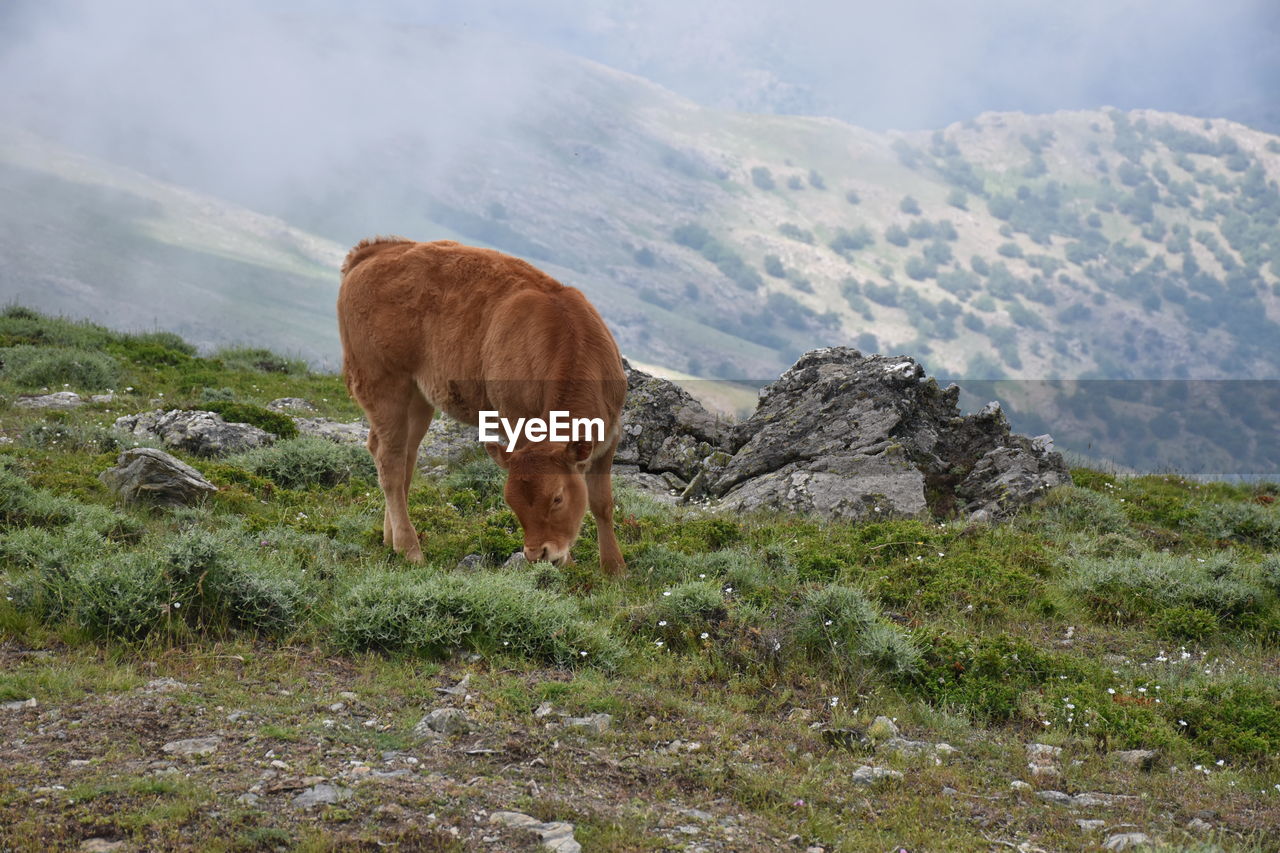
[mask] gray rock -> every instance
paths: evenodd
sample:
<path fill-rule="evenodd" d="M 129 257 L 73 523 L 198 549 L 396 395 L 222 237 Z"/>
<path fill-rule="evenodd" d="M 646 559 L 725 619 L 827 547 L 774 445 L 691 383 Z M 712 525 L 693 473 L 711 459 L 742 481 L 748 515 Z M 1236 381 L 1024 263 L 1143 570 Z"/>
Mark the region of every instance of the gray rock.
<path fill-rule="evenodd" d="M 914 516 L 957 509 L 999 519 L 1041 495 L 1047 487 L 1069 481 L 1065 463 L 1043 443 L 1013 435 L 998 405 L 963 418 L 958 410 L 958 387 L 940 389 L 910 357 L 863 356 L 851 348 L 837 347 L 809 351 L 776 381 L 764 389 L 756 413 L 735 429 L 727 450 L 733 456 L 705 489 L 738 511 L 773 508 L 855 520 L 869 517 Z"/>
<path fill-rule="evenodd" d="M 331 805 L 347 800 L 353 796 L 354 792 L 349 789 L 325 783 L 319 783 L 305 790 L 293 798 L 292 803 L 296 808 L 305 809 L 321 805 Z"/>
<path fill-rule="evenodd" d="M 605 713 L 598 713 L 581 717 L 569 717 L 564 720 L 565 727 L 584 728 L 598 734 L 607 731 L 611 724 L 612 715 Z"/>
<path fill-rule="evenodd" d="M 178 740 L 164 744 L 162 750 L 167 753 L 184 756 L 201 756 L 213 753 L 220 744 L 222 739 L 216 735 L 203 737 Z"/>
<path fill-rule="evenodd" d="M 465 711 L 457 708 L 438 708 L 425 715 L 414 728 L 414 733 L 420 736 L 431 736 L 432 733 L 444 735 L 449 735 L 465 733 L 470 727 L 470 721 Z"/>
<path fill-rule="evenodd" d="M 1077 827 L 1085 833 L 1099 831 L 1105 826 L 1105 821 L 1096 819 L 1078 819 L 1076 822 Z"/>
<path fill-rule="evenodd" d="M 235 801 L 240 804 L 251 806 L 258 804 L 262 798 L 258 794 L 251 792 L 247 792 L 237 797 Z"/>
<path fill-rule="evenodd" d="M 690 395 L 676 384 L 635 369 L 623 360 L 628 383 L 627 395 L 622 415 L 622 435 L 615 458 L 616 464 L 637 466 L 640 471 L 656 474 L 672 472 L 686 482 L 693 479 L 706 457 L 726 444 L 730 434 L 728 423 L 710 413 Z"/>
<path fill-rule="evenodd" d="M 883 748 L 895 751 L 905 755 L 918 755 L 933 752 L 935 748 L 931 743 L 924 741 L 918 741 L 910 740 L 899 737 L 892 737 L 884 742 Z"/>
<path fill-rule="evenodd" d="M 1103 843 L 1103 848 L 1107 850 L 1120 851 L 1142 847 L 1153 843 L 1149 836 L 1140 832 L 1117 833 L 1107 837 Z"/>
<path fill-rule="evenodd" d="M 149 693 L 155 693 L 176 691 L 189 689 L 189 685 L 168 676 L 151 680 L 144 686 L 143 691 Z"/>
<path fill-rule="evenodd" d="M 1075 808 L 1084 808 L 1102 806 L 1113 806 L 1123 802 L 1139 799 L 1134 795 L 1125 795 L 1089 792 L 1084 792 L 1074 795 L 1070 795 L 1060 791 L 1052 790 L 1045 790 L 1037 792 L 1036 796 L 1050 803 L 1069 806 Z"/>
<path fill-rule="evenodd" d="M 1158 760 L 1159 754 L 1158 750 L 1142 749 L 1133 749 L 1110 752 L 1108 757 L 1113 761 L 1126 766 L 1146 771 L 1152 770 Z"/>
<path fill-rule="evenodd" d="M 271 433 L 246 423 L 228 423 L 217 413 L 204 411 L 158 410 L 118 418 L 114 424 L 114 429 L 137 437 L 160 440 L 165 446 L 204 456 L 218 456 L 252 449 L 273 444 L 277 437 Z"/>
<path fill-rule="evenodd" d="M 460 559 L 455 568 L 456 570 L 465 571 L 479 570 L 485 567 L 488 562 L 482 555 L 476 554 L 469 554 Z"/>
<path fill-rule="evenodd" d="M 273 400 L 267 404 L 267 408 L 273 411 L 282 412 L 298 411 L 311 412 L 317 411 L 317 407 L 303 398 L 291 397 L 285 397 Z"/>
<path fill-rule="evenodd" d="M 1206 821 L 1197 817 L 1186 823 L 1186 829 L 1193 832 L 1202 833 L 1212 832 L 1214 826 Z"/>
<path fill-rule="evenodd" d="M 557 853 L 581 853 L 581 846 L 574 837 L 574 825 L 564 821 L 541 822 L 531 816 L 516 812 L 499 811 L 491 813 L 489 817 L 490 824 L 524 829 L 537 833 L 541 838 L 544 848 Z"/>
<path fill-rule="evenodd" d="M 26 700 L 19 700 L 0 703 L 0 709 L 8 711 L 19 711 L 38 707 L 38 701 L 33 697 Z"/>
<path fill-rule="evenodd" d="M 510 569 L 518 569 L 526 567 L 530 564 L 522 551 L 515 551 L 503 564 L 503 568 Z"/>
<path fill-rule="evenodd" d="M 19 408 L 57 410 L 67 410 L 76 408 L 82 405 L 84 401 L 78 394 L 68 391 L 61 391 L 45 395 L 21 397 L 15 401 L 15 406 Z"/>
<path fill-rule="evenodd" d="M 114 853 L 114 851 L 123 851 L 128 849 L 125 841 L 119 840 L 114 841 L 102 838 L 91 838 L 83 840 L 76 849 L 82 853 Z"/>
<path fill-rule="evenodd" d="M 887 768 L 864 765 L 857 768 L 850 777 L 853 784 L 868 786 L 891 780 L 903 780 L 903 773 Z"/>
<path fill-rule="evenodd" d="M 99 474 L 99 479 L 125 503 L 149 502 L 173 506 L 182 506 L 198 503 L 218 489 L 196 470 L 166 452 L 152 448 L 139 447 L 126 450 L 119 455 L 116 466 Z"/>
<path fill-rule="evenodd" d="M 876 717 L 866 731 L 867 737 L 876 742 L 887 742 L 900 736 L 900 731 L 896 723 L 889 717 L 881 715 Z"/>
<path fill-rule="evenodd" d="M 1029 792 L 1033 790 L 1033 786 L 1022 780 L 1014 780 L 1010 782 L 1010 789 L 1017 791 L 1024 791 Z"/>
<path fill-rule="evenodd" d="M 616 485 L 623 485 L 665 504 L 675 505 L 682 497 L 671 494 L 671 487 L 662 475 L 641 471 L 636 465 L 616 464 L 613 467 L 613 480 Z"/>
<path fill-rule="evenodd" d="M 367 443 L 370 428 L 362 422 L 340 422 L 327 418 L 312 418 L 294 417 L 294 423 L 301 435 L 324 438 L 339 444 L 356 444 L 363 445 Z"/>
<path fill-rule="evenodd" d="M 105 393 L 107 394 L 91 395 L 90 402 L 98 404 L 108 404 L 115 401 L 115 395 L 112 393 Z"/>

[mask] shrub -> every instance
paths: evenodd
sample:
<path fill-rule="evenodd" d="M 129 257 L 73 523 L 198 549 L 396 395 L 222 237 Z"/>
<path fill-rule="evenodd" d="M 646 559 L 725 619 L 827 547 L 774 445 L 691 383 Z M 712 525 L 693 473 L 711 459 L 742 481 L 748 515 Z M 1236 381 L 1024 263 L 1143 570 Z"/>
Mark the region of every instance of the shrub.
<path fill-rule="evenodd" d="M 636 609 L 627 616 L 633 630 L 642 630 L 674 651 L 700 647 L 705 642 L 702 635 L 716 633 L 729 614 L 724 592 L 717 582 L 698 580 L 680 584 L 664 591 L 650 604 Z"/>
<path fill-rule="evenodd" d="M 786 237 L 811 245 L 816 241 L 811 231 L 803 229 L 792 223 L 784 223 L 779 226 L 779 233 Z"/>
<path fill-rule="evenodd" d="M 1128 622 L 1142 620 L 1161 611 L 1179 607 L 1206 610 L 1227 623 L 1258 612 L 1264 601 L 1264 590 L 1240 577 L 1231 555 L 1213 555 L 1202 562 L 1193 557 L 1159 552 L 1148 552 L 1135 557 L 1087 558 L 1073 560 L 1063 588 L 1101 620 Z"/>
<path fill-rule="evenodd" d="M 1241 542 L 1269 550 L 1280 549 L 1280 511 L 1272 506 L 1241 502 L 1220 502 L 1203 509 L 1195 520 L 1195 526 L 1212 538 Z"/>
<path fill-rule="evenodd" d="M 294 375 L 306 374 L 308 368 L 304 360 L 282 356 L 264 348 L 236 347 L 227 347 L 219 350 L 213 354 L 212 358 L 220 362 L 223 367 L 230 370 L 235 370 Z"/>
<path fill-rule="evenodd" d="M 376 468 L 371 456 L 363 446 L 337 443 L 317 437 L 300 437 L 279 442 L 269 447 L 255 449 L 227 458 L 226 463 L 264 477 L 285 488 L 331 487 L 354 478 L 372 479 L 376 477 Z"/>
<path fill-rule="evenodd" d="M 247 423 L 271 433 L 282 439 L 296 438 L 299 434 L 293 419 L 287 415 L 269 410 L 252 404 L 235 402 L 230 400 L 208 400 L 201 404 L 200 410 L 216 412 L 228 423 Z"/>
<path fill-rule="evenodd" d="M 875 606 L 859 589 L 841 585 L 832 585 L 812 590 L 805 595 L 798 609 L 791 640 L 810 657 L 835 663 L 838 669 L 860 662 L 868 663 L 875 669 L 895 675 L 904 675 L 915 671 L 920 661 L 920 653 L 910 638 L 894 625 L 882 621 Z"/>
<path fill-rule="evenodd" d="M 1190 686 L 1166 698 L 1166 713 L 1170 718 L 1184 721 L 1183 732 L 1192 742 L 1206 750 L 1214 758 L 1234 758 L 1258 764 L 1269 761 L 1280 749 L 1280 692 L 1270 685 L 1255 683 L 1241 679 L 1233 679 L 1225 682 Z"/>
<path fill-rule="evenodd" d="M 87 390 L 99 390 L 115 386 L 120 375 L 118 362 L 111 356 L 100 352 L 72 347 L 54 346 L 36 346 L 24 344 L 0 349 L 0 367 L 5 378 L 22 388 L 59 388 L 64 384 Z"/>
<path fill-rule="evenodd" d="M 850 230 L 842 228 L 838 229 L 836 234 L 831 240 L 829 244 L 834 251 L 842 255 L 860 250 L 874 243 L 874 238 L 868 228 L 862 226 L 856 229 Z"/>
<path fill-rule="evenodd" d="M 509 652 L 560 666 L 591 666 L 614 669 L 624 654 L 614 637 L 585 620 L 573 600 L 534 586 L 532 577 L 495 571 L 458 575 L 419 570 L 411 572 L 385 572 L 366 577 L 346 593 L 335 609 L 332 626 L 334 644 L 346 650 L 401 650 L 439 656 L 462 648 L 487 655 Z"/>
<path fill-rule="evenodd" d="M 1058 523 L 1071 530 L 1083 530 L 1103 532 L 1128 529 L 1128 520 L 1119 502 L 1111 496 L 1089 489 L 1072 486 L 1063 486 L 1050 491 L 1042 504 L 1047 518 Z"/>

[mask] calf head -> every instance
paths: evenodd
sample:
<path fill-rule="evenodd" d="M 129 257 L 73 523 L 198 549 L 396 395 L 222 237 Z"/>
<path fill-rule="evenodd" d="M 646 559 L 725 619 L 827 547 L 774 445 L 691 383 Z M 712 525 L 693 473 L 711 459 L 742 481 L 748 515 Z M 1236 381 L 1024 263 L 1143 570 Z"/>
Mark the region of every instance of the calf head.
<path fill-rule="evenodd" d="M 588 496 L 584 473 L 593 448 L 589 442 L 537 442 L 509 452 L 498 443 L 486 443 L 485 448 L 496 463 L 508 473 L 504 494 L 507 503 L 519 520 L 524 533 L 524 555 L 530 562 L 547 561 L 560 566 L 569 560 L 570 549 L 578 537 L 588 503 Z"/>

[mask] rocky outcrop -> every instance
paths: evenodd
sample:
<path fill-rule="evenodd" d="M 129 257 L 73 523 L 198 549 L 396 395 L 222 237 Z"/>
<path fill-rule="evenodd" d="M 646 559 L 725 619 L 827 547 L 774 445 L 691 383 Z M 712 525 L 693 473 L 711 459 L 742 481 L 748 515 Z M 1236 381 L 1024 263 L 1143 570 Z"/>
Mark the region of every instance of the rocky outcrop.
<path fill-rule="evenodd" d="M 773 510 L 808 513 L 839 519 L 962 514 L 981 520 L 1006 517 L 1053 486 L 1070 481 L 1066 466 L 1046 435 L 1034 440 L 1013 434 L 998 404 L 991 404 L 975 415 L 961 416 L 957 404 L 959 387 L 940 388 L 910 357 L 864 356 L 855 349 L 836 347 L 811 351 L 762 392 L 756 412 L 732 430 L 713 418 L 687 394 L 670 383 L 628 368 L 630 394 L 623 423 L 627 454 L 620 449 L 617 462 L 635 464 L 642 474 L 676 474 L 688 482 L 684 498 L 711 497 L 734 511 Z"/>
<path fill-rule="evenodd" d="M 141 438 L 160 441 L 168 447 L 203 456 L 216 456 L 248 450 L 272 444 L 277 438 L 274 434 L 246 423 L 228 423 L 218 414 L 206 411 L 175 410 L 157 410 L 118 418 L 114 423 L 115 430 Z"/>
<path fill-rule="evenodd" d="M 140 447 L 126 450 L 120 454 L 116 466 L 103 472 L 98 478 L 125 503 L 146 502 L 172 506 L 193 505 L 218 489 L 196 470 L 161 450 Z"/>

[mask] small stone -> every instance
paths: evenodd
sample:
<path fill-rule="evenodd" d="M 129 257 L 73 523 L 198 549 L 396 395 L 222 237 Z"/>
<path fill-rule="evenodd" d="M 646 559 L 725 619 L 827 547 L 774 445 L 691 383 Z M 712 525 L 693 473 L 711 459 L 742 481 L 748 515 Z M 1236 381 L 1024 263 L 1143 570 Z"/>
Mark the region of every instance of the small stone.
<path fill-rule="evenodd" d="M 407 810 L 399 804 L 394 802 L 389 802 L 378 806 L 373 813 L 383 819 L 390 820 L 398 820 L 402 818 L 407 814 Z"/>
<path fill-rule="evenodd" d="M 185 739 L 167 743 L 161 748 L 164 752 L 176 755 L 191 756 L 201 756 L 213 753 L 221 742 L 221 738 L 216 736 L 209 736 L 205 737 Z"/>
<path fill-rule="evenodd" d="M 339 713 L 345 710 L 346 706 L 344 702 L 336 702 L 328 706 L 328 710 L 333 713 Z"/>
<path fill-rule="evenodd" d="M 1087 833 L 1099 831 L 1104 827 L 1106 821 L 1095 819 L 1077 819 L 1076 824 L 1081 831 Z"/>
<path fill-rule="evenodd" d="M 534 712 L 535 718 L 543 718 L 551 715 L 554 711 L 552 704 L 549 702 L 542 702 Z"/>
<path fill-rule="evenodd" d="M 227 714 L 226 718 L 228 722 L 235 723 L 248 718 L 250 715 L 248 711 L 241 709 L 236 709 Z"/>
<path fill-rule="evenodd" d="M 1114 751 L 1109 754 L 1110 759 L 1122 765 L 1146 771 L 1152 770 L 1159 756 L 1158 750 L 1144 749 L 1126 750 Z"/>
<path fill-rule="evenodd" d="M 941 791 L 942 795 L 950 797 L 958 795 L 959 791 L 952 787 L 948 786 L 944 786 Z"/>
<path fill-rule="evenodd" d="M 0 704 L 0 709 L 11 711 L 18 711 L 37 707 L 39 702 L 33 697 L 26 700 L 20 700 L 7 702 Z"/>
<path fill-rule="evenodd" d="M 941 742 L 934 745 L 934 750 L 936 754 L 943 758 L 948 758 L 953 757 L 959 754 L 960 750 L 945 742 Z"/>
<path fill-rule="evenodd" d="M 126 849 L 126 842 L 122 841 L 112 841 L 102 838 L 90 838 L 82 841 L 77 849 L 83 853 L 112 853 L 112 851 L 122 851 Z"/>
<path fill-rule="evenodd" d="M 922 754 L 933 750 L 933 745 L 925 741 L 915 741 L 906 739 L 899 737 L 892 737 L 883 743 L 884 748 L 890 749 L 908 755 L 913 755 Z"/>
<path fill-rule="evenodd" d="M 431 736 L 431 733 L 449 735 L 465 733 L 470 728 L 470 720 L 464 710 L 455 708 L 438 708 L 425 715 L 414 728 L 414 733 L 420 736 Z"/>
<path fill-rule="evenodd" d="M 1120 851 L 1137 848 L 1152 843 L 1150 837 L 1140 832 L 1117 833 L 1107 837 L 1103 844 L 1103 848 L 1107 850 Z"/>
<path fill-rule="evenodd" d="M 543 823 L 528 815 L 516 812 L 498 811 L 489 816 L 489 824 L 522 828 L 535 832 L 541 837 L 544 848 L 555 853 L 581 853 L 581 846 L 574 837 L 574 828 L 572 823 L 559 821 Z"/>
<path fill-rule="evenodd" d="M 887 768 L 864 765 L 857 768 L 850 777 L 853 783 L 859 785 L 873 785 L 888 780 L 903 780 L 903 773 Z"/>
<path fill-rule="evenodd" d="M 1055 767 L 1050 765 L 1034 764 L 1029 764 L 1028 769 L 1032 776 L 1038 778 L 1055 778 L 1061 775 L 1060 771 Z"/>
<path fill-rule="evenodd" d="M 1205 833 L 1213 831 L 1213 825 L 1199 818 L 1194 818 L 1186 824 L 1186 829 L 1193 832 Z"/>
<path fill-rule="evenodd" d="M 516 551 L 503 564 L 503 568 L 510 569 L 519 569 L 527 567 L 530 564 L 522 551 Z"/>
<path fill-rule="evenodd" d="M 77 408 L 84 402 L 78 394 L 68 391 L 62 391 L 45 395 L 22 397 L 16 400 L 14 405 L 19 408 L 64 410 Z"/>
<path fill-rule="evenodd" d="M 1010 784 L 1010 788 L 1016 791 L 1026 791 L 1028 792 L 1033 790 L 1033 786 L 1025 781 L 1021 780 L 1013 780 Z"/>
<path fill-rule="evenodd" d="M 1056 804 L 1065 805 L 1070 805 L 1072 802 L 1072 797 L 1064 792 L 1053 790 L 1044 790 L 1037 792 L 1036 796 L 1044 801 Z"/>
<path fill-rule="evenodd" d="M 273 759 L 270 763 L 270 767 L 281 770 L 287 770 L 288 766 L 285 762 L 279 759 Z"/>
<path fill-rule="evenodd" d="M 1060 747 L 1039 743 L 1033 743 L 1026 746 L 1028 760 L 1044 762 L 1055 761 L 1060 755 L 1062 751 Z"/>
<path fill-rule="evenodd" d="M 266 405 L 268 409 L 279 412 L 292 411 L 300 411 L 313 412 L 318 411 L 316 406 L 303 398 L 293 397 L 285 397 L 273 400 Z"/>
<path fill-rule="evenodd" d="M 236 802 L 243 805 L 253 806 L 260 802 L 261 798 L 257 793 L 247 792 L 236 798 Z"/>
<path fill-rule="evenodd" d="M 126 450 L 119 455 L 116 466 L 102 472 L 98 477 L 116 496 L 126 503 L 150 502 L 174 506 L 183 506 L 199 502 L 218 489 L 195 469 L 163 451 L 151 448 L 137 447 Z"/>
<path fill-rule="evenodd" d="M 892 719 L 882 715 L 875 718 L 873 722 L 868 728 L 866 734 L 874 742 L 883 742 L 899 736 L 899 729 Z"/>
<path fill-rule="evenodd" d="M 605 732 L 611 726 L 612 715 L 605 713 L 598 713 L 587 716 L 565 718 L 564 726 L 588 729 L 597 734 Z"/>
<path fill-rule="evenodd" d="M 309 808 L 319 805 L 330 805 L 346 800 L 353 796 L 353 792 L 349 789 L 324 783 L 312 786 L 295 797 L 292 802 L 295 807 L 302 809 Z"/>
<path fill-rule="evenodd" d="M 463 571 L 468 571 L 482 569 L 489 563 L 482 555 L 476 554 L 468 554 L 459 560 L 455 567 L 456 570 Z"/>
<path fill-rule="evenodd" d="M 153 693 L 161 693 L 188 689 L 188 685 L 171 677 L 166 676 L 149 681 L 143 688 L 144 692 Z"/>
<path fill-rule="evenodd" d="M 341 691 L 338 695 L 340 699 L 351 701 L 358 699 L 358 694 L 352 691 Z"/>

